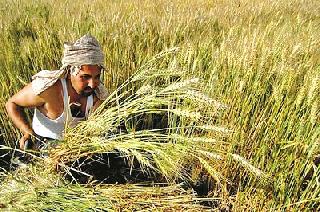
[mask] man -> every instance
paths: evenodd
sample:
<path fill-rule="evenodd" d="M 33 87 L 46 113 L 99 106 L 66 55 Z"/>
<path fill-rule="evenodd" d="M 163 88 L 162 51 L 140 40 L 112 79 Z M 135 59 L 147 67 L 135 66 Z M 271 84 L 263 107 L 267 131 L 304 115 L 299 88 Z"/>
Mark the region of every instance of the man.
<path fill-rule="evenodd" d="M 32 77 L 32 82 L 27 85 L 7 101 L 6 108 L 9 116 L 12 120 L 16 127 L 20 129 L 23 135 L 19 142 L 20 149 L 26 149 L 26 144 L 35 138 L 40 138 L 42 142 L 46 139 L 63 139 L 63 132 L 66 125 L 73 127 L 79 122 L 87 118 L 90 112 L 97 108 L 107 96 L 106 90 L 100 82 L 100 76 L 103 70 L 104 56 L 101 48 L 97 40 L 93 37 L 89 35 L 85 35 L 74 43 L 64 43 L 64 56 L 62 60 L 62 67 L 58 70 L 53 71 L 45 70 L 42 71 Z M 34 114 L 31 126 L 28 122 L 24 112 L 24 108 L 34 108 Z"/>

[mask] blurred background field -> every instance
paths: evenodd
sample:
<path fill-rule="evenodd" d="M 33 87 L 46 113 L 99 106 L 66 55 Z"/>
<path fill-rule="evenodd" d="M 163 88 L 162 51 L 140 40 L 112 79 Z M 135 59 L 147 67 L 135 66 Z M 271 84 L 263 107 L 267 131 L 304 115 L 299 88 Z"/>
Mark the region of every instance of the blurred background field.
<path fill-rule="evenodd" d="M 223 155 L 223 160 L 211 160 L 210 169 L 205 162 L 190 160 L 192 180 L 206 186 L 206 197 L 218 199 L 213 206 L 221 209 L 238 211 L 247 210 L 315 210 L 319 208 L 320 178 L 319 160 L 320 108 L 320 40 L 320 2 L 316 0 L 241 0 L 237 1 L 225 0 L 208 1 L 200 0 L 188 0 L 156 1 L 146 0 L 132 1 L 126 0 L 110 1 L 96 0 L 79 2 L 64 0 L 0 1 L 0 78 L 1 82 L 0 87 L 0 143 L 13 147 L 20 134 L 8 119 L 4 106 L 6 100 L 30 81 L 32 75 L 43 69 L 56 69 L 60 67 L 64 41 L 72 41 L 87 33 L 94 35 L 100 42 L 105 53 L 106 72 L 103 80 L 110 93 L 117 93 L 117 89 L 129 78 L 142 71 L 150 69 L 161 77 L 174 75 L 182 79 L 200 79 L 197 89 L 208 96 L 210 105 L 190 103 L 189 107 L 195 112 L 206 114 L 206 123 L 217 126 L 214 132 L 202 134 L 207 140 L 216 139 L 222 142 L 212 148 L 206 147 L 208 151 L 217 151 Z M 9 190 L 1 189 L 6 199 L 0 199 L 0 207 L 6 207 L 11 200 L 12 207 L 23 209 L 21 205 L 14 206 Z M 129 90 L 146 86 L 145 81 L 133 80 L 123 88 Z M 7 182 L 22 172 L 11 173 L 4 171 L 2 179 Z M 177 48 L 174 53 L 155 60 L 155 55 Z M 187 121 L 179 123 L 186 127 L 201 120 L 188 117 Z M 218 112 L 214 99 L 228 106 Z M 61 156 L 68 150 L 53 154 Z M 29 184 L 19 187 L 32 189 Z M 80 127 L 70 134 L 77 132 L 82 132 Z M 89 129 L 82 134 L 90 136 Z M 267 177 L 262 181 L 260 172 Z M 99 146 L 96 151 L 106 151 Z M 2 188 L 11 188 L 3 183 Z M 178 89 L 181 94 L 188 91 Z M 89 206 L 79 204 L 80 208 Z M 37 200 L 30 198 L 29 203 Z M 152 60 L 152 67 L 147 65 Z"/>

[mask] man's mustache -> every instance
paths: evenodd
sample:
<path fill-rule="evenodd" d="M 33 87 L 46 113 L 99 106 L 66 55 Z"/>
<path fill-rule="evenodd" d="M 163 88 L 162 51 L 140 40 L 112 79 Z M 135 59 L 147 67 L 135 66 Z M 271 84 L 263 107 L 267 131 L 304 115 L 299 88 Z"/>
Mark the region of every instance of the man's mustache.
<path fill-rule="evenodd" d="M 90 87 L 87 87 L 83 89 L 86 91 L 93 91 L 94 89 Z"/>

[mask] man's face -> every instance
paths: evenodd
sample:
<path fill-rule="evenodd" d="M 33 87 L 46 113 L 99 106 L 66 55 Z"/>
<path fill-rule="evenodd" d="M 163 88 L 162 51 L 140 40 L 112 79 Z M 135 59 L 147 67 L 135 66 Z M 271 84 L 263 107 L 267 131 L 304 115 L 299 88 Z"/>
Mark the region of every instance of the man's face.
<path fill-rule="evenodd" d="M 80 72 L 76 75 L 75 76 L 71 75 L 71 83 L 76 92 L 81 95 L 86 97 L 91 95 L 100 83 L 100 79 L 101 69 L 98 65 L 82 65 L 81 68 Z"/>

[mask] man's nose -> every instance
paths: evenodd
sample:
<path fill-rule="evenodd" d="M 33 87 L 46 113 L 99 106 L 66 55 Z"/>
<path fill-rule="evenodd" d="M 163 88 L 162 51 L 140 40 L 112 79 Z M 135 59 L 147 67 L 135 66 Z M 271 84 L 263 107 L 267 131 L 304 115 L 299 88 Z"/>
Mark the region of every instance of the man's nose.
<path fill-rule="evenodd" d="M 94 83 L 92 79 L 91 78 L 88 82 L 88 86 L 92 88 L 94 88 Z"/>
<path fill-rule="evenodd" d="M 93 89 L 94 89 L 98 86 L 99 82 L 99 80 L 91 79 L 88 81 L 88 86 L 92 88 Z"/>

